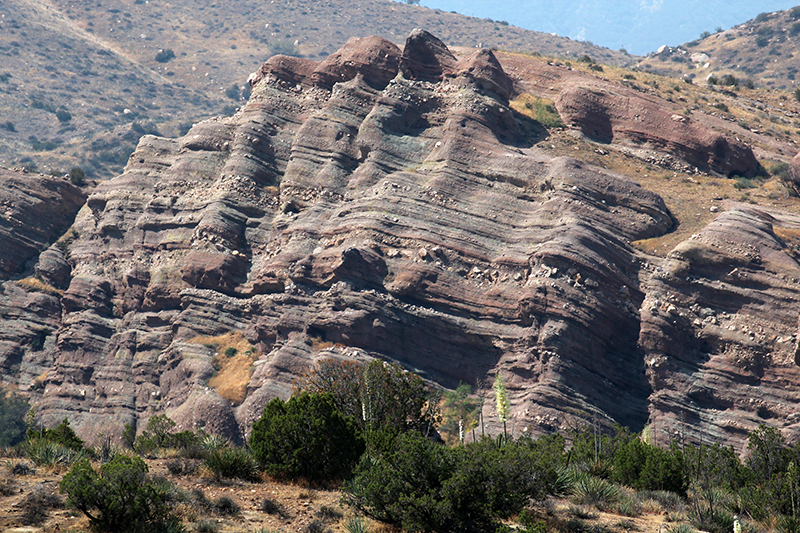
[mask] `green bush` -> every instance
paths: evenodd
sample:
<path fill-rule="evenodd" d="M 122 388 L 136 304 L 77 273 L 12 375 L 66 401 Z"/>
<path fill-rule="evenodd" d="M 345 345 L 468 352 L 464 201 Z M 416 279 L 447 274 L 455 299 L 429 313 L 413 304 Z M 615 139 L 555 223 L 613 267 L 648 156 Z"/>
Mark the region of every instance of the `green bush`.
<path fill-rule="evenodd" d="M 224 447 L 213 450 L 207 457 L 204 462 L 205 466 L 212 472 L 218 481 L 224 478 L 235 479 L 241 479 L 249 481 L 255 481 L 259 479 L 258 472 L 258 466 L 254 458 L 251 453 L 244 449 L 236 447 Z"/>
<path fill-rule="evenodd" d="M 60 108 L 55 111 L 55 114 L 60 123 L 64 123 L 69 121 L 73 118 L 71 114 L 66 108 Z"/>
<path fill-rule="evenodd" d="M 60 492 L 67 494 L 67 503 L 87 516 L 95 530 L 113 533 L 126 532 L 176 530 L 176 519 L 169 511 L 167 504 L 168 494 L 163 483 L 156 482 L 147 475 L 148 467 L 141 458 L 119 455 L 110 462 L 101 466 L 98 473 L 87 460 L 78 461 L 60 482 Z"/>
<path fill-rule="evenodd" d="M 668 451 L 652 445 L 647 444 L 638 439 L 634 439 L 619 449 L 616 454 L 614 464 L 614 480 L 640 490 L 665 490 L 674 492 L 686 496 L 687 480 L 685 475 L 683 454 L 674 446 Z"/>
<path fill-rule="evenodd" d="M 29 439 L 22 444 L 21 448 L 28 458 L 35 464 L 39 466 L 55 467 L 62 466 L 68 466 L 79 460 L 84 459 L 87 455 L 82 451 L 77 451 L 61 444 L 44 439 Z"/>
<path fill-rule="evenodd" d="M 621 493 L 618 486 L 604 479 L 583 473 L 577 476 L 571 490 L 572 497 L 573 502 L 580 504 L 591 505 L 599 507 L 606 508 L 619 501 Z"/>
<path fill-rule="evenodd" d="M 27 402 L 23 397 L 0 387 L 0 448 L 13 446 L 25 440 L 26 432 L 25 417 L 30 408 Z"/>
<path fill-rule="evenodd" d="M 79 452 L 84 449 L 84 441 L 78 437 L 72 429 L 69 423 L 68 419 L 64 418 L 60 424 L 53 429 L 42 428 L 37 430 L 33 429 L 28 429 L 27 434 L 28 441 L 40 440 L 58 444 L 66 448 Z"/>
<path fill-rule="evenodd" d="M 399 436 L 392 451 L 376 458 L 365 455 L 356 470 L 354 478 L 345 485 L 345 500 L 366 514 L 379 520 L 401 525 L 405 531 L 440 531 L 492 530 L 498 526 L 497 521 L 519 513 L 531 498 L 540 499 L 552 491 L 556 479 L 555 467 L 537 444 L 529 439 L 508 442 L 500 446 L 491 438 L 453 448 L 435 444 L 413 431 Z"/>
<path fill-rule="evenodd" d="M 85 172 L 79 167 L 73 167 L 69 173 L 69 178 L 71 183 L 77 186 L 82 186 L 85 182 Z"/>
<path fill-rule="evenodd" d="M 329 359 L 319 362 L 312 371 L 302 376 L 297 383 L 297 390 L 312 393 L 332 393 L 337 409 L 344 415 L 352 417 L 369 438 L 373 433 L 387 434 L 386 428 L 393 428 L 396 433 L 413 430 L 428 436 L 440 421 L 439 401 L 440 397 L 438 391 L 432 390 L 420 377 L 396 364 L 375 360 L 367 364 Z"/>
<path fill-rule="evenodd" d="M 169 49 L 163 49 L 158 51 L 154 59 L 158 62 L 163 63 L 168 63 L 171 59 L 175 58 L 175 54 L 173 50 Z"/>
<path fill-rule="evenodd" d="M 254 424 L 250 438 L 250 446 L 256 459 L 269 474 L 289 478 L 304 478 L 310 481 L 322 481 L 346 478 L 366 448 L 353 418 L 345 416 L 337 409 L 332 394 L 310 394 L 305 392 L 291 398 L 286 402 L 276 398 L 267 404 L 260 419 Z"/>

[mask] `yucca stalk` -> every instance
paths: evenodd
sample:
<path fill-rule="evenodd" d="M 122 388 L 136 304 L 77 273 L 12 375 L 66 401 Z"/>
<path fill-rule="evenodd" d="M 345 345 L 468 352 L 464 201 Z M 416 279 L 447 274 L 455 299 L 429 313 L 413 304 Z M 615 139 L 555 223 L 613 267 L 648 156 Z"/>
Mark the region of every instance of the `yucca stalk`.
<path fill-rule="evenodd" d="M 510 406 L 508 401 L 506 389 L 501 377 L 498 373 L 495 378 L 493 389 L 494 389 L 496 401 L 496 410 L 498 417 L 503 424 L 503 437 L 504 441 L 507 440 L 506 423 L 508 419 L 510 410 Z"/>

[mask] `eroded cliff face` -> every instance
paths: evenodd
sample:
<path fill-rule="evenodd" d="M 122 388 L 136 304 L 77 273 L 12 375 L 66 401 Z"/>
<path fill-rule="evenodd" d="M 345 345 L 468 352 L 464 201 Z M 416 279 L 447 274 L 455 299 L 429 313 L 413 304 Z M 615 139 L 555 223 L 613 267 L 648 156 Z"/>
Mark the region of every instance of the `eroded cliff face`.
<path fill-rule="evenodd" d="M 459 60 L 433 35 L 415 30 L 403 50 L 379 38 L 354 40 L 323 62 L 277 56 L 252 76 L 252 98 L 235 116 L 199 123 L 181 140 L 144 136 L 123 174 L 96 187 L 75 220 L 62 298 L 47 300 L 60 315 L 45 338 L 52 360 L 37 384 L 28 372 L 9 375 L 24 390 L 40 388 L 39 414 L 46 425 L 68 416 L 81 436 L 119 435 L 125 423 L 142 426 L 149 416 L 165 412 L 184 428 L 203 427 L 241 440 L 269 398 L 289 396 L 293 377 L 321 357 L 378 358 L 396 361 L 444 388 L 471 382 L 487 395 L 493 375 L 500 372 L 508 387 L 516 427 L 547 433 L 584 420 L 608 427 L 615 422 L 634 427 L 683 423 L 720 440 L 735 440 L 766 415 L 784 424 L 792 421 L 787 389 L 795 390 L 796 264 L 777 228 L 798 228 L 795 217 L 736 205 L 695 238 L 678 246 L 667 261 L 648 257 L 632 248 L 631 242 L 668 233 L 674 224 L 662 198 L 627 178 L 574 159 L 552 156 L 533 146 L 542 128 L 507 105 L 516 85 L 490 50 L 481 50 Z M 224 397 L 209 383 L 222 356 L 204 338 L 239 331 L 254 349 L 243 401 Z M 739 380 L 750 383 L 761 399 L 753 402 L 749 390 L 714 392 Z M 642 125 L 651 140 L 672 134 L 655 122 Z M 721 424 L 725 409 L 739 422 Z"/>

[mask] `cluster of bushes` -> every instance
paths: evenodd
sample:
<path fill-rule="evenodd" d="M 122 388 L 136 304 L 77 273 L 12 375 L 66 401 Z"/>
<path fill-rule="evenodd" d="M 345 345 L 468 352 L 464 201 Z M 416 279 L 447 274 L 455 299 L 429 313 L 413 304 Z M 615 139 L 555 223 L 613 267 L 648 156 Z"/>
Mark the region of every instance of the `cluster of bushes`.
<path fill-rule="evenodd" d="M 164 415 L 153 416 L 138 437 L 131 426 L 125 427 L 124 443 L 136 456 L 111 447 L 108 442 L 98 448 L 87 448 L 65 420 L 53 429 L 30 427 L 17 449 L 37 465 L 72 465 L 59 486 L 69 505 L 85 514 L 97 530 L 125 532 L 145 524 L 149 531 L 184 531 L 175 514 L 175 502 L 190 502 L 218 514 L 238 512 L 234 501 L 209 502 L 202 493 L 181 493 L 163 478 L 150 475 L 141 456 L 170 456 L 167 467 L 172 475 L 192 475 L 202 468 L 218 481 L 233 478 L 257 482 L 264 473 L 277 478 L 343 487 L 343 501 L 362 514 L 409 531 L 509 531 L 502 521 L 514 518 L 521 524 L 517 531 L 574 528 L 568 524 L 543 524 L 525 510 L 533 502 L 555 494 L 570 498 L 576 506 L 574 522 L 591 513 L 585 505 L 631 517 L 652 508 L 684 511 L 694 527 L 712 533 L 730 532 L 734 513 L 757 521 L 779 516 L 788 529 L 800 510 L 800 444 L 790 448 L 779 431 L 763 426 L 750 433 L 747 459 L 741 462 L 731 446 L 670 444 L 666 449 L 650 443 L 647 431 L 639 435 L 619 426 L 611 435 L 584 428 L 569 433 L 570 447 L 564 436 L 555 434 L 533 439 L 529 435 L 463 438 L 464 431 L 477 426 L 482 403 L 464 385 L 444 398 L 426 385 L 422 379 L 394 364 L 327 360 L 297 380 L 295 394 L 287 401 L 276 399 L 267 404 L 253 428 L 247 447 L 238 447 L 202 431 L 178 431 L 174 422 Z M 458 445 L 448 447 L 437 439 L 441 419 L 440 404 L 459 429 Z M 22 410 L 14 396 L 0 396 L 0 414 Z M 498 417 L 507 417 L 502 381 L 498 379 L 495 388 Z M 272 500 L 264 500 L 263 511 L 283 516 L 286 512 Z M 7 443 L 19 438 L 11 423 L 5 431 Z"/>

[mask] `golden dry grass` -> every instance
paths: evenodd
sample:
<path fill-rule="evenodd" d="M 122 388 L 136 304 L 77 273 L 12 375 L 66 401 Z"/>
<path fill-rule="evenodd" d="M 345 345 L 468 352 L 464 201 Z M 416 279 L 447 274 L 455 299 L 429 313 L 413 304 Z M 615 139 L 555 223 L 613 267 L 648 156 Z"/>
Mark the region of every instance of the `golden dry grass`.
<path fill-rule="evenodd" d="M 241 332 L 229 332 L 223 335 L 215 336 L 198 336 L 189 341 L 212 347 L 217 351 L 212 363 L 217 372 L 209 381 L 209 386 L 215 389 L 218 394 L 237 405 L 244 401 L 253 371 L 253 364 L 261 354 L 244 337 Z"/>
<path fill-rule="evenodd" d="M 34 277 L 28 277 L 19 280 L 15 283 L 19 286 L 28 291 L 41 292 L 60 297 L 63 296 L 64 292 Z"/>

